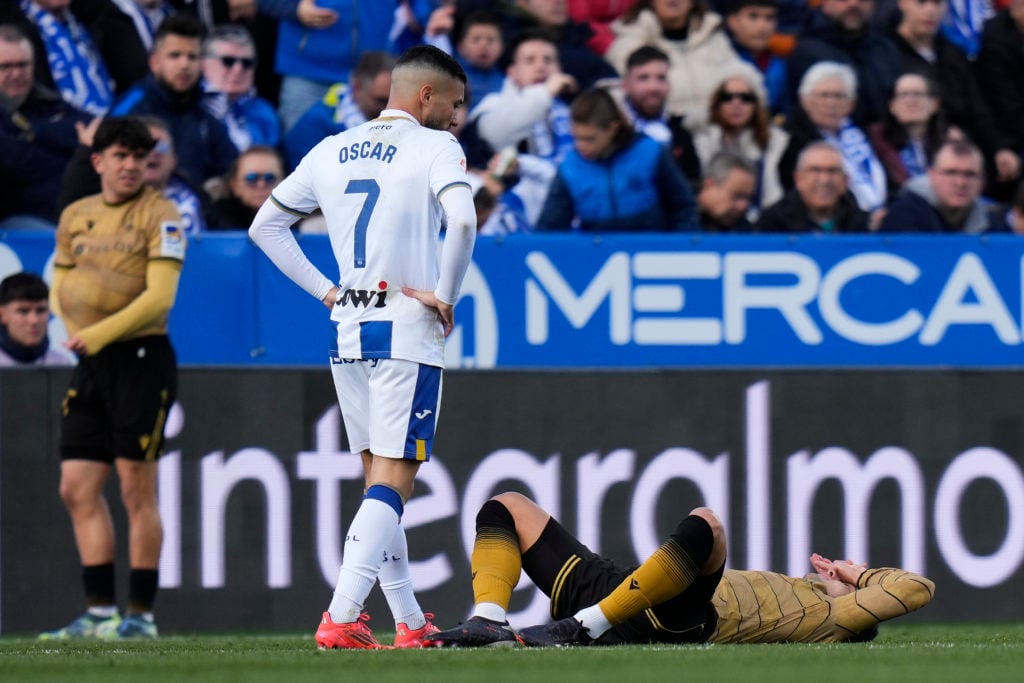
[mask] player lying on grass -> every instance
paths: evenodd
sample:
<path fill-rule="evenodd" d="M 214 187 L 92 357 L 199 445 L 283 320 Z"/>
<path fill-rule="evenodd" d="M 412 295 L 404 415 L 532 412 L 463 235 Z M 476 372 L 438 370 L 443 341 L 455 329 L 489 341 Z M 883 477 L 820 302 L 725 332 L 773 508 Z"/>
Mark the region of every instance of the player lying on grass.
<path fill-rule="evenodd" d="M 827 642 L 870 640 L 876 635 L 878 622 L 902 616 L 927 604 L 934 594 L 934 582 L 911 572 L 889 568 L 870 569 L 847 561 L 832 561 L 815 554 L 810 557 L 815 572 L 799 579 L 774 572 L 725 570 L 726 538 L 720 520 L 709 508 L 697 508 L 681 521 L 667 541 L 638 567 L 627 568 L 592 552 L 533 501 L 517 493 L 503 493 L 484 503 L 477 516 L 476 536 L 471 560 L 475 606 L 472 617 L 458 627 L 436 634 L 424 643 L 424 647 L 542 646 L 636 644 L 640 643 Z M 505 613 L 522 570 L 549 598 L 553 623 L 525 628 L 516 634 L 508 624 Z"/>

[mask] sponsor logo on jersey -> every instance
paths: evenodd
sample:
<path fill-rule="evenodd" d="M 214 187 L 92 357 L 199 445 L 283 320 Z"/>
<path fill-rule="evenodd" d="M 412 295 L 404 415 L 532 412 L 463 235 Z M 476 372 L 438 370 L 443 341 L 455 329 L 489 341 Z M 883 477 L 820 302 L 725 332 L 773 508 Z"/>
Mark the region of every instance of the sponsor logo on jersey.
<path fill-rule="evenodd" d="M 370 290 L 360 289 L 345 289 L 338 298 L 336 306 L 348 306 L 370 308 L 368 307 L 381 308 L 386 307 L 386 303 L 387 291 Z"/>

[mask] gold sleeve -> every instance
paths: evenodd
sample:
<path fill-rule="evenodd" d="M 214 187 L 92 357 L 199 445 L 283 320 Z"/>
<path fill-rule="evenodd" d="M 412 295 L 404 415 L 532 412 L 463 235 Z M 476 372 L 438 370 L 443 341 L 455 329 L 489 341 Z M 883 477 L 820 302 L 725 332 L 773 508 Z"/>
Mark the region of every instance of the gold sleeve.
<path fill-rule="evenodd" d="M 839 630 L 854 635 L 867 630 L 881 622 L 908 614 L 928 604 L 934 596 L 935 586 L 929 579 L 909 571 L 891 568 L 866 569 L 858 580 L 858 590 L 835 600 L 836 613 L 835 623 Z"/>
<path fill-rule="evenodd" d="M 183 262 L 173 259 L 153 259 L 148 262 L 146 270 L 146 289 L 128 305 L 115 313 L 79 331 L 78 336 L 86 342 L 87 354 L 92 355 L 114 341 L 131 337 L 133 333 L 160 321 L 167 316 L 175 300 Z"/>
<path fill-rule="evenodd" d="M 53 271 L 53 278 L 49 292 L 49 304 L 52 314 L 57 317 L 63 317 L 61 309 L 59 291 L 69 270 L 69 266 L 62 266 L 55 263 Z"/>

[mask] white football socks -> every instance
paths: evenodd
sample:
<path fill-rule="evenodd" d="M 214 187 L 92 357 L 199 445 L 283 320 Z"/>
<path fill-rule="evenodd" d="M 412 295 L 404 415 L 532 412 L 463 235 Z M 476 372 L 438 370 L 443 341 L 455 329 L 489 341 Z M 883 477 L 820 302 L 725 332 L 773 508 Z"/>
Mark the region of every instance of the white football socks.
<path fill-rule="evenodd" d="M 505 608 L 495 603 L 486 602 L 482 602 L 475 605 L 472 616 L 478 616 L 493 621 L 504 623 L 507 621 L 507 613 Z"/>
<path fill-rule="evenodd" d="M 399 523 L 392 540 L 384 552 L 378 578 L 396 625 L 403 623 L 411 630 L 422 628 L 426 623 L 426 619 L 416 598 L 409 569 L 407 537 L 403 526 Z"/>
<path fill-rule="evenodd" d="M 400 522 L 397 512 L 389 504 L 373 498 L 364 498 L 347 532 L 343 558 L 333 598 L 328 609 L 333 623 L 352 623 L 358 620 L 365 601 L 376 580 L 381 567 L 381 559 L 386 548 L 391 545 Z"/>
<path fill-rule="evenodd" d="M 595 640 L 613 627 L 597 604 L 595 604 L 576 613 L 574 617 L 587 630 L 590 637 Z"/>

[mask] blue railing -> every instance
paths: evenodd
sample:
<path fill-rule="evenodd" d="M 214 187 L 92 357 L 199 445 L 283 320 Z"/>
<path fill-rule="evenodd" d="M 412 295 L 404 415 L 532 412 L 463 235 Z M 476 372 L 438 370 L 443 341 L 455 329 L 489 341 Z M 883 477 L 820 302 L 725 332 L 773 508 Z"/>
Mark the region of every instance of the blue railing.
<path fill-rule="evenodd" d="M 458 325 L 448 344 L 449 367 L 505 368 L 800 367 L 951 367 L 984 368 L 1024 366 L 1022 284 L 1024 277 L 1024 240 L 1013 236 L 901 236 L 661 235 L 634 236 L 541 235 L 479 240 L 456 314 Z M 324 363 L 335 336 L 325 308 L 284 278 L 242 233 L 207 234 L 191 241 L 170 331 L 183 365 L 304 365 Z M 15 230 L 0 234 L 0 276 L 22 268 L 48 274 L 52 264 L 53 233 Z M 338 275 L 326 236 L 305 234 L 300 240 L 304 250 L 330 278 Z"/>

